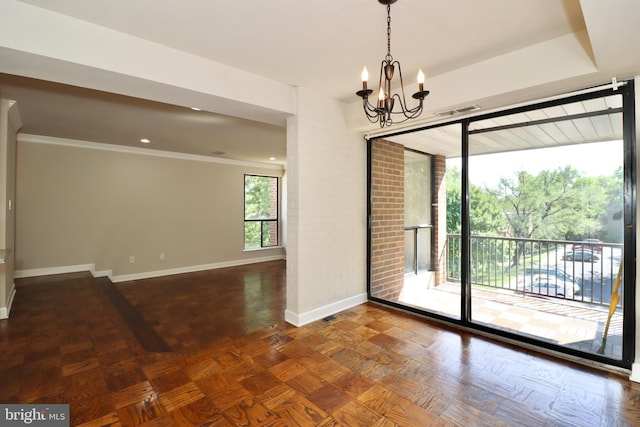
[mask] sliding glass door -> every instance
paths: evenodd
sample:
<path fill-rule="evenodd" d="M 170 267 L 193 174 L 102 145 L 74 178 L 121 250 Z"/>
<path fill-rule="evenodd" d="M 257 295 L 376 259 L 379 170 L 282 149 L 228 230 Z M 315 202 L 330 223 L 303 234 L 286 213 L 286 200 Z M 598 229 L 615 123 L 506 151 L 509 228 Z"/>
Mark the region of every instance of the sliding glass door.
<path fill-rule="evenodd" d="M 624 321 L 623 281 L 624 225 L 623 211 L 624 195 L 623 101 L 621 93 L 602 97 L 590 98 L 472 122 L 469 127 L 469 193 L 471 321 L 575 350 L 604 354 L 618 360 L 622 359 L 622 328 Z M 613 314 L 606 329 L 610 309 Z M 609 337 L 603 345 L 605 331 Z"/>
<path fill-rule="evenodd" d="M 635 249 L 635 130 L 632 82 L 616 90 L 606 89 L 407 132 L 396 133 L 370 140 L 370 200 L 369 209 L 370 299 L 557 351 L 629 368 L 635 339 L 634 311 Z"/>

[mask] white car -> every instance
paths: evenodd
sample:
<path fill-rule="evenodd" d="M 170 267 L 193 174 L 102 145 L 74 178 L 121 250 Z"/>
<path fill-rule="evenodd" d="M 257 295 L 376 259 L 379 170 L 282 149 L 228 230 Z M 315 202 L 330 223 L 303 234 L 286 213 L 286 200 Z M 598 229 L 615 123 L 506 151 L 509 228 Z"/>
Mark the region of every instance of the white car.
<path fill-rule="evenodd" d="M 573 299 L 574 295 L 574 284 L 557 278 L 544 275 L 536 275 L 530 283 L 525 286 L 525 292 L 545 296 L 562 297 L 570 299 Z"/>
<path fill-rule="evenodd" d="M 579 283 L 581 282 L 564 271 L 553 267 L 542 266 L 540 267 L 527 267 L 523 276 L 519 276 L 515 284 L 515 288 L 518 290 L 528 292 L 532 292 L 533 284 L 537 283 L 544 283 L 549 282 L 553 284 L 551 288 L 560 288 L 563 290 L 562 294 L 565 295 L 564 290 L 565 286 L 570 286 L 572 290 L 572 295 L 579 293 L 581 288 Z M 545 296 L 548 292 L 544 292 Z M 539 284 L 537 286 L 539 289 Z"/>

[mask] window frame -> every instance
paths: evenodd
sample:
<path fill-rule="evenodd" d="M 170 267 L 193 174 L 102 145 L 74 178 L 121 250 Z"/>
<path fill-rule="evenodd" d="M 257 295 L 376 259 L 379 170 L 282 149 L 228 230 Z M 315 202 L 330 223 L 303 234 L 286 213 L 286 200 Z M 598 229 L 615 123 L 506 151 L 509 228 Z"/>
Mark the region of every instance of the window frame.
<path fill-rule="evenodd" d="M 244 173 L 243 178 L 243 250 L 247 251 L 274 248 L 280 246 L 280 180 L 278 176 Z M 247 206 L 246 191 L 247 177 L 266 178 L 275 180 L 276 194 L 276 199 L 275 218 L 271 217 L 267 218 L 257 218 L 247 219 Z M 247 236 L 246 227 L 248 223 L 260 223 L 260 247 L 247 247 Z M 264 233 L 265 227 L 265 223 L 273 223 L 276 225 L 275 244 L 269 244 L 265 245 Z"/>
<path fill-rule="evenodd" d="M 605 85 L 567 94 L 560 94 L 554 97 L 530 102 L 513 107 L 505 107 L 489 113 L 482 113 L 413 128 L 377 134 L 365 138 L 367 146 L 367 296 L 370 301 L 431 318 L 468 329 L 558 353 L 591 361 L 604 365 L 630 369 L 635 358 L 636 334 L 635 314 L 638 308 L 636 302 L 636 214 L 637 210 L 636 149 L 636 107 L 635 103 L 636 91 L 634 79 L 630 79 L 618 86 Z M 622 256 L 624 267 L 622 300 L 624 307 L 622 346 L 622 355 L 620 359 L 560 346 L 550 342 L 484 325 L 474 322 L 471 317 L 470 268 L 471 250 L 469 210 L 469 135 L 477 132 L 470 129 L 470 124 L 483 120 L 544 108 L 564 105 L 573 102 L 600 98 L 617 94 L 622 95 L 623 105 L 621 111 L 623 118 L 623 194 L 624 246 Z M 460 139 L 462 159 L 461 243 L 459 248 L 460 254 L 461 308 L 462 318 L 456 318 L 378 297 L 372 294 L 372 247 L 373 241 L 371 229 L 373 184 L 372 177 L 373 142 L 396 136 L 458 124 L 461 129 Z"/>

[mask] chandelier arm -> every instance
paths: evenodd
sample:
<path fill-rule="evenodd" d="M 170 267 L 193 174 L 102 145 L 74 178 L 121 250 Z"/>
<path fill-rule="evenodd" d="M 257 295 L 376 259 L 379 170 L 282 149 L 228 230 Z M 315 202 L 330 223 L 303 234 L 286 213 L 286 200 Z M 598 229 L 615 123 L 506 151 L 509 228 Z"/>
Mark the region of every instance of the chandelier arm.
<path fill-rule="evenodd" d="M 400 105 L 402 111 L 392 111 L 391 114 L 396 115 L 402 115 L 408 119 L 417 117 L 421 114 L 423 107 L 422 100 L 418 100 L 419 104 L 410 109 L 408 109 L 405 101 L 404 103 L 399 94 L 394 94 L 393 97 L 397 99 L 397 101 Z"/>
<path fill-rule="evenodd" d="M 403 105 L 403 111 L 407 105 L 404 87 L 404 84 L 403 77 L 401 69 L 401 65 L 398 61 L 394 61 L 393 65 L 397 65 L 400 82 L 400 86 L 402 94 L 402 100 L 401 104 Z"/>
<path fill-rule="evenodd" d="M 365 113 L 370 122 L 373 123 L 377 122 L 380 115 L 380 111 L 372 106 L 368 101 L 369 100 L 365 99 L 363 101 L 363 105 Z"/>
<path fill-rule="evenodd" d="M 376 116 L 380 114 L 382 110 L 378 105 L 371 104 L 368 99 L 364 99 L 364 100 L 363 104 L 366 111 L 375 114 Z"/>
<path fill-rule="evenodd" d="M 380 64 L 380 69 L 379 78 L 378 89 L 376 93 L 375 94 L 377 100 L 381 89 L 384 91 L 386 85 L 383 83 L 385 79 L 384 77 L 385 73 L 384 74 L 384 69 L 387 64 L 387 60 L 382 60 Z"/>

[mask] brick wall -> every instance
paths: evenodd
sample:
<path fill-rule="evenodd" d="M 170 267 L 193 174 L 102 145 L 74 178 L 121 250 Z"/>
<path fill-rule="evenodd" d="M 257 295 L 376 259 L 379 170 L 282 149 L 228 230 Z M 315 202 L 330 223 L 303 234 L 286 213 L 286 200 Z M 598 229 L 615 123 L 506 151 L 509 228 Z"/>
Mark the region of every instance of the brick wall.
<path fill-rule="evenodd" d="M 270 194 L 270 217 L 273 218 L 278 217 L 278 203 L 279 205 L 278 191 L 279 179 L 274 179 L 270 181 L 270 186 L 269 190 Z M 274 246 L 278 244 L 279 231 L 278 228 L 278 222 L 271 222 L 267 224 L 270 228 L 269 229 L 269 245 Z"/>
<path fill-rule="evenodd" d="M 391 300 L 397 299 L 404 283 L 404 146 L 382 140 L 374 140 L 372 150 L 372 175 L 371 180 L 372 190 L 371 223 L 371 294 L 376 297 Z"/>

